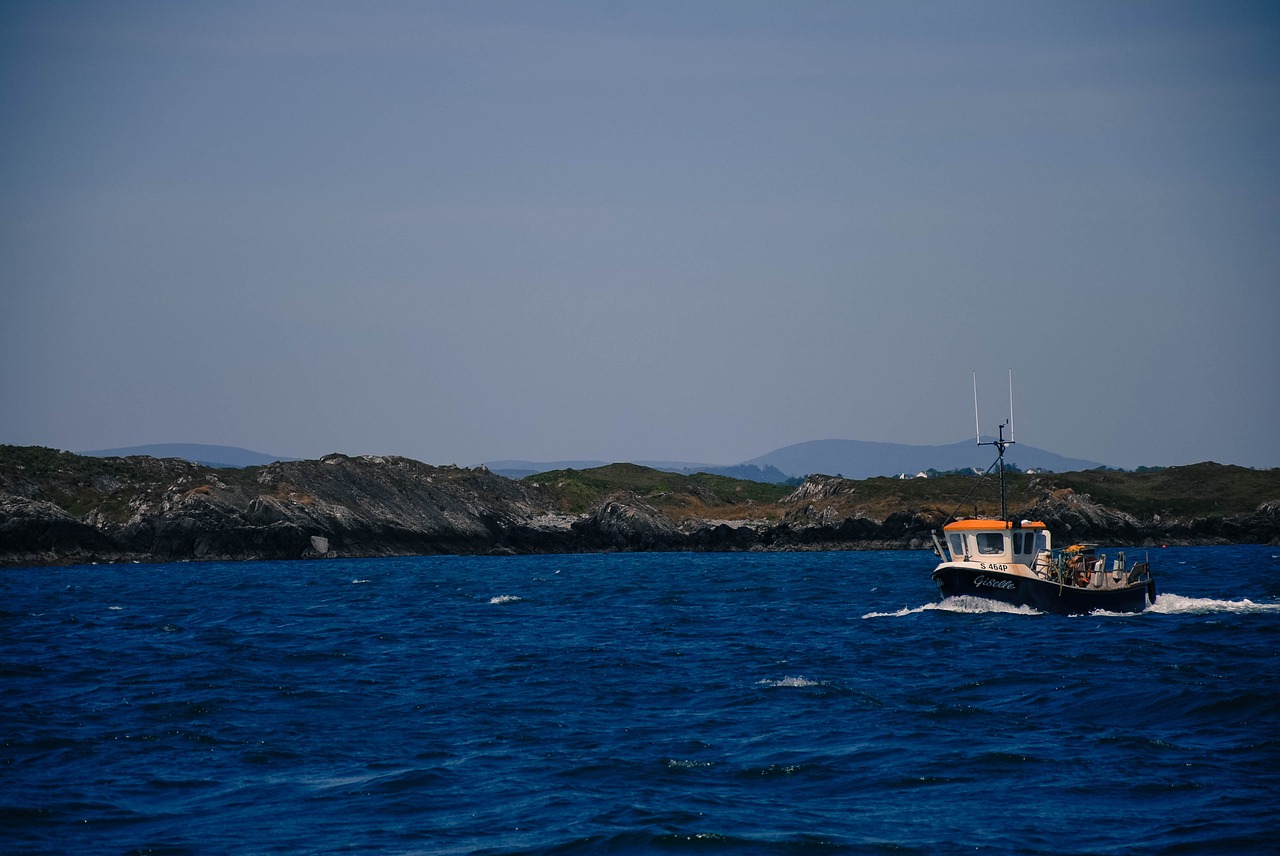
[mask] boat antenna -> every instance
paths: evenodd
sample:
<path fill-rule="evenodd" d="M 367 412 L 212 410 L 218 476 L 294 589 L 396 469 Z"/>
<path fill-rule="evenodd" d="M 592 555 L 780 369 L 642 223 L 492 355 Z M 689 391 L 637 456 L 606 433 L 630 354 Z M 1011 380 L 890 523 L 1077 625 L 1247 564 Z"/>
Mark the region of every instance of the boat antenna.
<path fill-rule="evenodd" d="M 991 445 L 996 447 L 998 452 L 997 462 L 999 467 L 1001 506 L 1001 520 L 1008 521 L 1005 480 L 1004 453 L 1007 446 L 1015 444 L 1013 440 L 1004 438 L 1003 433 L 1007 423 L 1001 423 L 998 427 L 998 439 L 984 443 L 980 443 L 977 445 Z"/>
<path fill-rule="evenodd" d="M 1008 521 L 1005 477 L 1003 460 L 1006 447 L 1014 444 L 1012 437 L 1013 411 L 1012 406 L 1012 373 L 1010 368 L 1009 374 L 1010 380 L 1010 417 L 1007 423 L 1001 423 L 998 428 L 998 434 L 996 439 L 985 443 L 981 441 L 980 432 L 978 438 L 978 446 L 991 445 L 996 447 L 998 453 L 997 462 L 999 469 L 1001 508 L 1001 520 Z M 974 373 L 975 415 L 975 424 L 977 421 L 976 372 Z M 1011 436 L 1007 441 L 1003 435 L 1006 425 L 1010 426 Z"/>
<path fill-rule="evenodd" d="M 973 373 L 973 391 L 975 415 L 975 427 L 976 441 L 980 446 L 981 444 L 980 428 L 978 414 L 978 402 L 976 380 L 976 370 Z"/>
<path fill-rule="evenodd" d="M 983 484 L 985 480 L 990 474 L 992 469 L 996 466 L 996 462 L 993 462 L 978 480 L 962 500 L 956 506 L 943 522 L 944 527 L 953 520 L 956 519 L 956 515 L 978 488 Z"/>
<path fill-rule="evenodd" d="M 1013 392 L 1012 383 L 1012 369 L 1008 369 L 1009 381 L 1009 403 L 1010 415 L 1009 419 L 1010 435 L 1010 442 L 1013 442 L 1015 437 L 1014 420 Z"/>

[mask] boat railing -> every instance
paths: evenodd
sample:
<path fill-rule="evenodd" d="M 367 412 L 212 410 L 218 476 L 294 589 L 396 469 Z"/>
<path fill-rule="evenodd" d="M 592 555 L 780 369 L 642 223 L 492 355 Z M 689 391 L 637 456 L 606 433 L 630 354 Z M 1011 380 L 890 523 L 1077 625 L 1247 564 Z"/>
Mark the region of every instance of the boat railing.
<path fill-rule="evenodd" d="M 1065 586 L 1103 590 L 1122 588 L 1150 579 L 1149 562 L 1139 561 L 1127 566 L 1125 553 L 1121 551 L 1109 565 L 1106 553 L 1096 553 L 1090 550 L 1068 548 L 1063 550 L 1042 554 L 1035 564 L 1036 573 L 1052 582 Z"/>

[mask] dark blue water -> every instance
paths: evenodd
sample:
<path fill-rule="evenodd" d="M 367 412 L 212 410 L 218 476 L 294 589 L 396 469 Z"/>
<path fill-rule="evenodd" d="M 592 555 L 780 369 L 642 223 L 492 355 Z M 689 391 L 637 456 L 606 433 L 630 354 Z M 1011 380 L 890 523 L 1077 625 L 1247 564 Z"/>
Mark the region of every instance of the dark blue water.
<path fill-rule="evenodd" d="M 1198 853 L 1268 851 L 1280 835 L 1280 552 L 1275 546 L 1152 550 L 1162 595 L 1144 615 L 1063 617 L 1005 611 L 982 602 L 934 604 L 930 553 L 660 554 L 106 566 L 0 570 L 0 849 L 14 853 L 947 853 Z"/>

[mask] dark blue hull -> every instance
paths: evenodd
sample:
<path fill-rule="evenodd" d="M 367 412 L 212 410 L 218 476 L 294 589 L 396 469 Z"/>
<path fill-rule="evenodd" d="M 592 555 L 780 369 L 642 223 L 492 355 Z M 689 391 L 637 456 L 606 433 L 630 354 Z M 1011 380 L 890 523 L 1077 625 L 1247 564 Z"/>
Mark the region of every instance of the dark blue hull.
<path fill-rule="evenodd" d="M 1027 606 L 1041 612 L 1066 615 L 1085 614 L 1098 610 L 1123 613 L 1142 612 L 1155 598 L 1154 580 L 1144 579 L 1119 588 L 1107 589 L 1076 588 L 1041 579 L 952 565 L 941 565 L 931 574 L 943 597 L 962 596 L 980 597 L 1017 606 Z"/>

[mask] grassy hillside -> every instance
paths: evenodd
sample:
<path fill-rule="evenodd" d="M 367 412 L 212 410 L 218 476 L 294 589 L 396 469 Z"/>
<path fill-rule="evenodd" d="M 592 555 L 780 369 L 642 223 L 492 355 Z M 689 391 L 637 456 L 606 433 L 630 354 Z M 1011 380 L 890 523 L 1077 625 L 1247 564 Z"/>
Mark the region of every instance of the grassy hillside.
<path fill-rule="evenodd" d="M 1030 475 L 1010 472 L 1006 477 L 1009 510 L 1014 513 L 1035 503 L 1049 492 L 1067 489 L 1090 496 L 1100 504 L 1146 519 L 1156 514 L 1198 518 L 1251 513 L 1263 502 L 1280 499 L 1280 469 L 1262 471 L 1207 462 L 1190 466 L 1138 473 L 1102 471 Z M 773 519 L 789 510 L 779 503 L 795 489 L 786 486 L 749 482 L 705 474 L 684 476 L 627 464 L 618 464 L 586 470 L 559 470 L 525 478 L 549 492 L 562 511 L 582 512 L 612 493 L 631 493 L 678 519 L 690 517 Z M 999 513 L 998 479 L 994 474 L 979 484 L 978 476 L 950 475 L 927 479 L 872 478 L 863 480 L 844 480 L 814 503 L 845 515 L 858 513 L 881 519 L 899 510 L 932 510 L 946 516 L 957 510 L 960 516 L 993 516 Z"/>
<path fill-rule="evenodd" d="M 138 498 L 159 495 L 173 481 L 184 476 L 214 478 L 227 483 L 251 483 L 261 468 L 211 468 L 176 459 L 157 459 L 148 457 L 104 458 L 85 456 L 49 448 L 0 445 L 0 488 L 13 493 L 53 503 L 78 518 L 94 509 L 113 520 L 122 521 L 128 518 L 130 505 Z"/>
<path fill-rule="evenodd" d="M 780 517 L 790 508 L 779 504 L 796 489 L 791 486 L 746 481 L 706 474 L 687 476 L 654 470 L 631 464 L 617 464 L 586 470 L 558 470 L 524 478 L 524 482 L 537 485 L 550 493 L 561 511 L 583 512 L 610 494 L 631 493 L 678 519 L 698 516 L 727 519 L 770 519 Z M 998 481 L 993 477 L 979 485 L 977 476 L 950 475 L 931 479 L 872 478 L 863 480 L 839 480 L 838 488 L 816 500 L 805 500 L 843 514 L 860 514 L 881 518 L 905 509 L 936 508 L 946 515 L 965 499 L 961 514 L 997 514 L 999 510 Z M 1007 479 L 1010 508 L 1029 504 L 1034 500 L 1028 475 L 1011 475 Z"/>
<path fill-rule="evenodd" d="M 789 486 L 742 480 L 704 473 L 685 475 L 656 470 L 628 463 L 619 463 L 587 470 L 556 470 L 527 477 L 522 481 L 546 490 L 561 510 L 572 513 L 582 513 L 610 494 L 630 493 L 667 512 L 674 518 L 703 517 L 734 519 L 763 516 L 762 507 L 771 507 L 795 489 Z"/>
<path fill-rule="evenodd" d="M 1126 511 L 1140 517 L 1148 517 L 1154 514 L 1203 517 L 1249 513 L 1265 502 L 1280 499 L 1280 469 L 1254 470 L 1237 466 L 1208 462 L 1141 473 L 1094 471 L 1047 475 L 1040 477 L 1058 487 L 1089 494 L 1096 502 Z"/>
<path fill-rule="evenodd" d="M 1009 508 L 1014 514 L 1055 491 L 1069 490 L 1090 495 L 1096 503 L 1149 520 L 1153 515 L 1202 518 L 1248 515 L 1263 503 L 1280 499 L 1280 469 L 1258 470 L 1203 462 L 1196 465 L 1136 473 L 1097 471 L 1032 475 L 1016 473 L 1007 475 Z M 212 480 L 231 485 L 255 484 L 260 468 L 212 469 L 183 461 L 146 458 L 92 458 L 45 448 L 0 445 L 0 490 L 53 502 L 77 517 L 95 507 L 112 518 L 128 516 L 131 502 L 181 480 L 196 485 Z M 630 464 L 614 464 L 593 469 L 552 471 L 524 478 L 523 483 L 536 486 L 562 511 L 580 514 L 612 494 L 633 494 L 679 521 L 691 518 L 776 520 L 797 506 L 781 502 L 795 490 L 789 486 L 736 479 L 712 474 L 681 475 Z M 993 475 L 980 484 L 976 476 L 951 475 L 927 479 L 830 480 L 823 489 L 802 501 L 844 515 L 858 514 L 883 519 L 895 512 L 910 510 L 948 515 L 985 516 L 999 513 L 998 481 Z"/>

